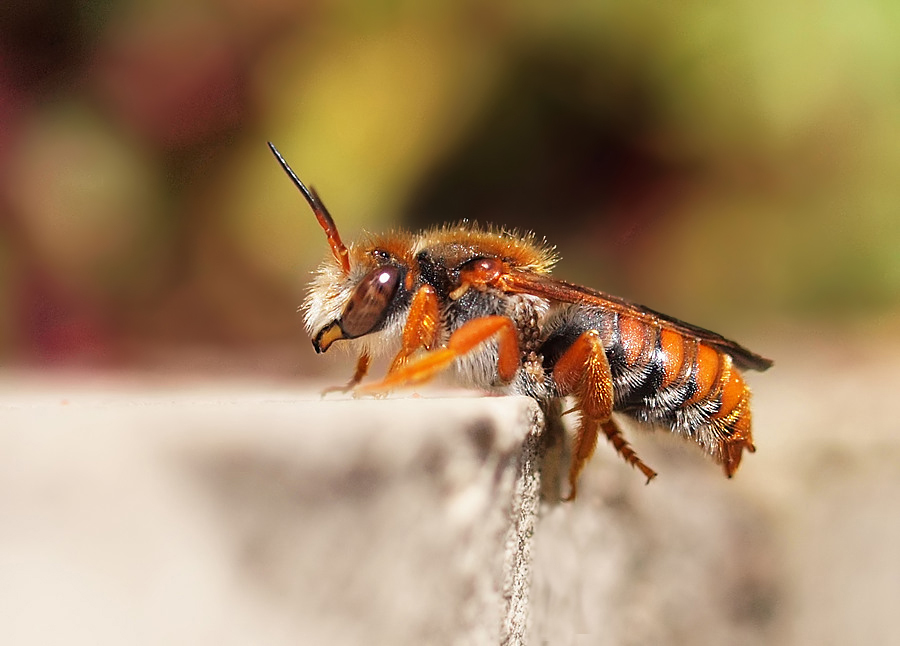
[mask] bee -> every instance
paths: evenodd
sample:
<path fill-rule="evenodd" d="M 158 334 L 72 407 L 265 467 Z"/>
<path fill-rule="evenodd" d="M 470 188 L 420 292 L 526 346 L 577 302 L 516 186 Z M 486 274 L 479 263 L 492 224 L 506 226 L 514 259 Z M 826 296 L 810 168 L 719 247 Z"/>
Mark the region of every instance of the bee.
<path fill-rule="evenodd" d="M 449 372 L 458 384 L 494 393 L 524 395 L 536 399 L 545 411 L 562 398 L 570 397 L 579 416 L 568 479 L 570 500 L 576 497 L 578 479 L 602 432 L 622 458 L 651 481 L 657 473 L 642 461 L 624 437 L 612 413 L 622 413 L 646 425 L 662 427 L 697 444 L 731 476 L 737 471 L 744 451 L 755 452 L 751 431 L 750 391 L 740 371 L 768 369 L 773 362 L 717 334 L 608 294 L 549 276 L 557 257 L 553 248 L 533 237 L 465 222 L 414 233 L 402 231 L 369 236 L 349 247 L 343 243 L 333 220 L 316 192 L 303 184 L 271 142 L 271 151 L 313 210 L 332 251 L 315 275 L 303 306 L 306 326 L 318 354 L 339 342 L 358 356 L 356 370 L 345 389 L 373 394 L 428 381 L 440 373 Z M 393 356 L 386 377 L 376 384 L 359 388 L 374 356 Z"/>

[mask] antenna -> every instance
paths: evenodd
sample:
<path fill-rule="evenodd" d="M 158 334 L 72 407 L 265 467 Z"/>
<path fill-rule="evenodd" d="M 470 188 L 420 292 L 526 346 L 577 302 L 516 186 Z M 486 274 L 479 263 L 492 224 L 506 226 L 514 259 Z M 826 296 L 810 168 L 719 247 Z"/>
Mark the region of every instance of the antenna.
<path fill-rule="evenodd" d="M 275 156 L 279 163 L 295 185 L 300 191 L 312 209 L 320 225 L 324 230 L 333 255 L 340 265 L 344 274 L 348 274 L 350 270 L 349 254 L 347 248 L 342 242 L 333 219 L 314 189 L 306 187 L 289 165 L 277 149 L 271 142 L 267 142 L 270 149 Z"/>

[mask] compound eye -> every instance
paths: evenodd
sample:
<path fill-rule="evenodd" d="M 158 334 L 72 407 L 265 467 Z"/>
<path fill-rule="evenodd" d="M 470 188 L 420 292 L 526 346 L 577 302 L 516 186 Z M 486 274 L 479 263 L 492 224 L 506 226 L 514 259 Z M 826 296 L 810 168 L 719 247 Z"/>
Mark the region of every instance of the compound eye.
<path fill-rule="evenodd" d="M 362 280 L 354 291 L 341 316 L 340 326 L 346 338 L 356 338 L 370 333 L 383 323 L 387 315 L 389 305 L 397 289 L 400 279 L 400 269 L 391 265 L 386 265 L 370 271 Z"/>

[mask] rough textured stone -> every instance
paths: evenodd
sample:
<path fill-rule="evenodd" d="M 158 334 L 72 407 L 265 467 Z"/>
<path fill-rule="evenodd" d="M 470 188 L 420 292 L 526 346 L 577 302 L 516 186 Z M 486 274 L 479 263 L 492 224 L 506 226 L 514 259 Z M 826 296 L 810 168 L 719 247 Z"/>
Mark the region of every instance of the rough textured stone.
<path fill-rule="evenodd" d="M 749 456 L 731 481 L 699 452 L 664 433 L 646 434 L 626 423 L 625 433 L 660 476 L 649 485 L 602 443 L 586 470 L 575 503 L 558 502 L 566 454 L 561 428 L 537 435 L 542 416 L 528 399 L 433 394 L 382 400 L 322 399 L 269 385 L 121 386 L 72 376 L 26 383 L 19 375 L 0 376 L 0 622 L 4 644 L 511 644 L 651 644 L 658 645 L 899 643 L 894 607 L 900 595 L 900 429 L 895 404 L 900 348 L 879 343 L 875 352 L 823 337 L 769 350 L 780 362 L 766 375 L 751 375 L 757 453 Z"/>
<path fill-rule="evenodd" d="M 0 608 L 5 644 L 267 643 L 272 644 L 497 644 L 506 631 L 524 632 L 508 608 L 527 608 L 527 570 L 516 550 L 527 550 L 537 508 L 534 435 L 527 463 L 521 463 L 522 447 L 540 417 L 530 399 L 468 397 L 322 401 L 317 396 L 227 389 L 139 392 L 63 388 L 9 393 L 0 402 Z"/>

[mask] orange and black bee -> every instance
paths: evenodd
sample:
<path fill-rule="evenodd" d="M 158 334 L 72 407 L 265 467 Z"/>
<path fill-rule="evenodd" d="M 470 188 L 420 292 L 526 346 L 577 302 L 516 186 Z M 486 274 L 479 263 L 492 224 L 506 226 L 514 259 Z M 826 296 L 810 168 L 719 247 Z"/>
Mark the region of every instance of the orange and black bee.
<path fill-rule="evenodd" d="M 492 392 L 531 396 L 545 408 L 558 398 L 572 397 L 580 417 L 569 475 L 570 499 L 575 498 L 578 477 L 603 431 L 618 453 L 650 480 L 657 474 L 639 458 L 624 438 L 612 414 L 618 411 L 646 424 L 659 426 L 698 443 L 732 477 L 740 463 L 744 449 L 752 453 L 750 391 L 740 371 L 766 370 L 773 362 L 719 335 L 608 294 L 550 277 L 556 258 L 553 249 L 529 236 L 465 223 L 415 233 L 401 232 L 369 236 L 360 242 L 345 246 L 329 213 L 315 192 L 305 187 L 271 142 L 269 147 L 312 208 L 330 243 L 331 254 L 317 271 L 304 305 L 306 325 L 318 353 L 339 341 L 359 355 L 356 370 L 347 388 L 355 389 L 367 373 L 372 356 L 394 356 L 384 380 L 359 390 L 375 393 L 422 382 L 450 370 L 459 384 Z"/>

